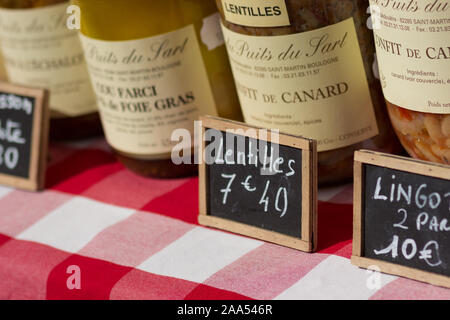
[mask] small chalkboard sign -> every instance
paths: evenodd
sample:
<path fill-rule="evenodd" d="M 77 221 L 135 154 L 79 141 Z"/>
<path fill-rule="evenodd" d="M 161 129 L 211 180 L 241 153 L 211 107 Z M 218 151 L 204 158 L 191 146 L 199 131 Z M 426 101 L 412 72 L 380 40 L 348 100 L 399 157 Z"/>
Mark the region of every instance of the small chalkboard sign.
<path fill-rule="evenodd" d="M 18 188 L 32 191 L 36 191 L 40 189 L 44 186 L 44 174 L 48 150 L 49 113 L 48 108 L 48 94 L 46 90 L 26 87 L 5 83 L 0 83 L 0 184 L 6 185 Z"/>
<path fill-rule="evenodd" d="M 217 228 L 308 252 L 314 251 L 317 241 L 317 160 L 316 141 L 247 125 L 242 123 L 213 117 L 202 117 L 201 148 L 202 161 L 199 168 L 200 204 L 199 224 Z"/>
<path fill-rule="evenodd" d="M 377 268 L 382 272 L 398 275 L 441 286 L 450 287 L 450 166 L 443 165 L 368 151 L 355 152 L 354 217 L 354 231 L 352 263 L 363 268 Z"/>

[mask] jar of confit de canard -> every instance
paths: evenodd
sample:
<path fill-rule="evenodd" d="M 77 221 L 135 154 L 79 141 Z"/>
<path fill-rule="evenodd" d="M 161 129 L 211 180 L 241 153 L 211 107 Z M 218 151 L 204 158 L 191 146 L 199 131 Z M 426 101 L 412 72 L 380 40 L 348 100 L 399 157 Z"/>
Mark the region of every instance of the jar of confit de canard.
<path fill-rule="evenodd" d="M 450 0 L 423 0 L 421 1 L 397 1 L 395 6 L 393 2 L 379 1 L 371 1 L 374 24 L 374 31 L 382 85 L 392 123 L 402 144 L 411 156 L 420 159 L 446 164 L 450 164 Z"/>
<path fill-rule="evenodd" d="M 239 121 L 242 117 L 220 27 L 220 16 L 213 1 L 179 0 L 76 0 L 72 2 L 81 8 L 81 37 L 94 89 L 96 93 L 106 138 L 123 164 L 134 172 L 146 176 L 169 178 L 195 174 L 198 167 L 194 164 L 175 164 L 170 157 L 175 144 L 171 138 L 175 129 L 188 129 L 193 138 L 194 122 L 200 114 L 218 115 Z M 192 145 L 190 140 L 179 155 L 192 154 Z"/>
<path fill-rule="evenodd" d="M 95 96 L 90 81 L 80 42 L 76 30 L 70 30 L 66 25 L 68 0 L 0 0 L 0 45 L 9 82 L 49 89 L 51 114 L 50 135 L 52 140 L 75 139 L 81 139 L 102 134 L 101 122 L 97 110 Z"/>
<path fill-rule="evenodd" d="M 394 153 L 400 151 L 400 146 L 390 125 L 379 81 L 375 76 L 375 52 L 371 30 L 366 26 L 368 1 L 339 0 L 217 0 L 218 7 L 222 15 L 224 35 L 245 120 L 251 124 L 316 139 L 318 143 L 319 184 L 324 185 L 349 180 L 352 176 L 354 151 L 363 148 Z"/>

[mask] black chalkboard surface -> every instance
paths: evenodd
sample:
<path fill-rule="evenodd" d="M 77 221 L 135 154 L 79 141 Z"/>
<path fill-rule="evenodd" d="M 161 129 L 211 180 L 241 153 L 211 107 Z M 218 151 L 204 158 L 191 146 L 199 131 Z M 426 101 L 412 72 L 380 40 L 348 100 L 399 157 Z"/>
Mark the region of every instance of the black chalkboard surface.
<path fill-rule="evenodd" d="M 314 142 L 306 139 L 284 135 L 280 135 L 274 140 L 270 134 L 264 135 L 265 139 L 261 138 L 260 131 L 240 123 L 209 117 L 203 119 L 204 157 L 205 162 L 200 170 L 201 190 L 204 214 L 199 217 L 200 223 L 293 247 L 306 251 L 311 251 L 314 219 L 311 215 L 315 207 L 313 202 L 315 166 L 313 165 L 314 153 Z M 280 239 L 289 241 L 280 243 Z"/>
<path fill-rule="evenodd" d="M 48 127 L 48 117 L 47 94 L 45 90 L 30 88 L 4 83 L 0 83 L 0 184 L 4 184 L 20 188 L 32 190 L 37 190 L 41 188 L 43 184 L 43 173 L 47 153 Z"/>
<path fill-rule="evenodd" d="M 355 198 L 355 217 L 357 228 L 354 251 L 354 255 L 358 258 L 365 258 L 371 260 L 374 266 L 383 262 L 407 268 L 394 273 L 402 275 L 429 282 L 440 280 L 438 284 L 443 285 L 450 284 L 450 167 L 419 161 L 368 152 L 361 152 L 356 155 L 357 168 L 355 174 L 359 180 L 355 187 L 355 194 L 360 196 Z"/>
<path fill-rule="evenodd" d="M 31 150 L 33 121 L 35 106 L 35 98 L 21 95 L 17 95 L 9 93 L 0 92 L 0 173 L 25 178 L 29 178 L 30 172 Z"/>
<path fill-rule="evenodd" d="M 237 143 L 234 147 L 233 156 L 226 158 L 231 164 L 224 165 L 219 161 L 207 166 L 208 194 L 208 211 L 213 216 L 224 218 L 295 237 L 301 239 L 302 187 L 302 150 L 270 143 L 266 143 L 262 152 L 270 159 L 274 148 L 279 148 L 279 156 L 283 161 L 283 165 L 279 165 L 277 170 L 282 172 L 271 175 L 262 173 L 263 165 L 255 157 L 251 158 L 249 154 L 255 155 L 259 152 L 256 147 L 253 153 L 245 153 L 245 161 L 237 161 Z M 227 138 L 235 139 L 237 135 L 211 129 L 206 131 L 207 136 L 213 131 L 221 136 L 223 143 L 227 145 Z M 259 143 L 256 139 L 245 137 L 245 150 L 250 150 Z M 268 163 L 266 168 L 273 168 L 273 164 Z"/>

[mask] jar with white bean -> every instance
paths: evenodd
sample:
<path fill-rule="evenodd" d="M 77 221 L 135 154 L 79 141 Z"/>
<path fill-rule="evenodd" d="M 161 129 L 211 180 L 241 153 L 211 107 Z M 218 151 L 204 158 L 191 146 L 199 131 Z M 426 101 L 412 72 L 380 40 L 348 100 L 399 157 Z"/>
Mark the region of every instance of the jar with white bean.
<path fill-rule="evenodd" d="M 450 0 L 430 1 L 415 1 L 407 6 L 376 0 L 370 0 L 372 11 L 375 41 L 379 65 L 379 71 L 384 94 L 392 124 L 403 145 L 410 155 L 416 158 L 450 165 Z"/>
<path fill-rule="evenodd" d="M 439 114 L 425 113 L 413 111 L 396 106 L 388 102 L 388 109 L 391 120 L 398 136 L 401 142 L 410 155 L 416 158 L 446 164 L 450 164 L 450 114 Z"/>

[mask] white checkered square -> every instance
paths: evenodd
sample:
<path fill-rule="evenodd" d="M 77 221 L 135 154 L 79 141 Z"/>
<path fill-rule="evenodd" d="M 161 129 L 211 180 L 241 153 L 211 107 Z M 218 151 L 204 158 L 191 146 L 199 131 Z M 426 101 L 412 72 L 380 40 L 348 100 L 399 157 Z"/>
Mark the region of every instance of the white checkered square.
<path fill-rule="evenodd" d="M 384 286 L 398 277 L 377 273 L 375 274 L 371 271 L 359 268 L 351 264 L 350 260 L 339 256 L 330 256 L 318 265 L 295 284 L 279 295 L 276 299 L 285 300 L 361 300 L 368 299 Z"/>
<path fill-rule="evenodd" d="M 246 238 L 200 227 L 198 227 L 190 231 L 168 246 L 145 261 L 137 268 L 151 273 L 183 279 L 200 283 L 204 281 L 224 267 L 228 265 L 247 253 L 262 245 L 261 241 Z"/>
<path fill-rule="evenodd" d="M 4 197 L 5 196 L 9 193 L 13 191 L 13 189 L 8 187 L 2 186 L 0 186 L 0 198 Z"/>
<path fill-rule="evenodd" d="M 33 225 L 18 235 L 16 239 L 26 240 L 48 245 L 65 251 L 75 253 L 83 247 L 95 237 L 100 232 L 106 228 L 127 218 L 136 211 L 110 205 L 80 197 L 75 197 L 50 213 Z"/>

